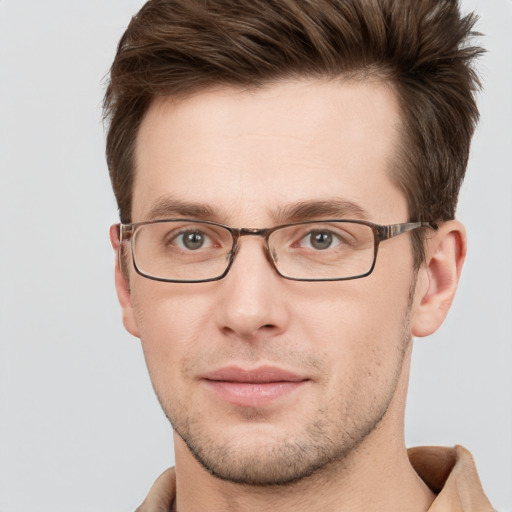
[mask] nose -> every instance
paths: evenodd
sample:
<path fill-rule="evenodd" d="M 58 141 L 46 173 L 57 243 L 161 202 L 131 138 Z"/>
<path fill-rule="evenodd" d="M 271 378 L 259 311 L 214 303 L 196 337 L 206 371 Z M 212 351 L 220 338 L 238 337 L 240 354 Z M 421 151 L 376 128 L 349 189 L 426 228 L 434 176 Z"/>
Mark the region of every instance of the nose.
<path fill-rule="evenodd" d="M 284 279 L 278 275 L 272 264 L 268 260 L 264 248 L 264 243 L 262 239 L 249 237 L 242 240 L 230 270 L 224 279 L 220 281 L 222 298 L 217 313 L 217 322 L 219 327 L 225 335 L 250 340 L 255 340 L 262 337 L 267 338 L 281 334 L 288 328 L 289 314 L 285 291 L 286 285 Z"/>

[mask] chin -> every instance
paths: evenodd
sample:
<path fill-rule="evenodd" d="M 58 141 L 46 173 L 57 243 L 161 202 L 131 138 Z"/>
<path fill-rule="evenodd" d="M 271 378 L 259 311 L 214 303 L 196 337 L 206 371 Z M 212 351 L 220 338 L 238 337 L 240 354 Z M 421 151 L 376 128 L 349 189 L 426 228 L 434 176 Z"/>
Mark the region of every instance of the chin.
<path fill-rule="evenodd" d="M 374 427 L 358 432 L 354 435 L 348 436 L 339 431 L 329 434 L 325 432 L 325 425 L 318 424 L 305 431 L 293 434 L 288 431 L 279 433 L 263 427 L 251 432 L 251 428 L 246 432 L 241 428 L 236 432 L 225 433 L 199 431 L 192 428 L 175 427 L 176 433 L 182 438 L 191 454 L 205 470 L 218 479 L 237 484 L 255 486 L 282 486 L 291 485 L 320 472 L 327 471 L 343 464 L 347 456 L 364 440 Z"/>

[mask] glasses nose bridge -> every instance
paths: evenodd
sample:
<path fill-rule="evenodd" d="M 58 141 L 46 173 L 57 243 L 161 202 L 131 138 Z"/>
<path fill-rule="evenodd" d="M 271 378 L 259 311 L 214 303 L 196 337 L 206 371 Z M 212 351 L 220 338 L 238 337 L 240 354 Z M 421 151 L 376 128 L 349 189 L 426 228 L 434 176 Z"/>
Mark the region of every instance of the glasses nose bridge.
<path fill-rule="evenodd" d="M 238 236 L 258 236 L 264 238 L 268 237 L 269 232 L 270 232 L 274 229 L 272 228 L 239 228 L 235 230 L 237 232 Z"/>
<path fill-rule="evenodd" d="M 253 237 L 257 237 L 262 238 L 263 244 L 263 248 L 265 257 L 272 267 L 276 269 L 274 260 L 270 252 L 269 243 L 268 243 L 270 234 L 274 231 L 274 228 L 237 228 L 232 230 L 233 242 L 233 253 L 232 262 L 238 253 L 239 249 L 239 242 L 240 238 L 244 236 Z"/>

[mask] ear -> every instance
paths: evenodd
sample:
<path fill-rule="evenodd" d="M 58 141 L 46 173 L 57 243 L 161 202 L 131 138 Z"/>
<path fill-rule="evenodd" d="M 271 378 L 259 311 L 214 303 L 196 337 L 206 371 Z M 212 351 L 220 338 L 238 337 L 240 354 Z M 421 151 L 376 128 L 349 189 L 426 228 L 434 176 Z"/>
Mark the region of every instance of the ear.
<path fill-rule="evenodd" d="M 435 234 L 426 241 L 426 261 L 418 272 L 418 277 L 416 285 L 416 292 L 413 313 L 411 321 L 412 335 L 418 337 L 422 337 L 430 335 L 440 327 L 449 310 L 455 295 L 466 253 L 467 245 L 465 227 L 459 222 L 454 220 L 443 223 Z"/>
<path fill-rule="evenodd" d="M 115 283 L 118 299 L 121 306 L 124 326 L 127 331 L 134 336 L 139 338 L 140 336 L 135 314 L 132 303 L 132 298 L 129 283 L 128 273 L 123 271 L 121 267 L 122 261 L 121 245 L 119 237 L 119 230 L 117 225 L 115 225 L 110 227 L 110 240 L 116 255 L 115 270 Z"/>

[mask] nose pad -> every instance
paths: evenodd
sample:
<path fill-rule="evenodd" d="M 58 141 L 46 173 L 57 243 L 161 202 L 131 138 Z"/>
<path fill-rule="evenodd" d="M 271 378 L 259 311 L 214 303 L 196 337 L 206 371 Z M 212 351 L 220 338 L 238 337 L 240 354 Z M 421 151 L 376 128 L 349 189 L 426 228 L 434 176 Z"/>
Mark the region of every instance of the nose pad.
<path fill-rule="evenodd" d="M 264 246 L 264 253 L 267 260 L 271 265 L 271 266 L 275 268 L 275 264 L 277 263 L 277 254 L 270 247 L 268 243 L 268 241 L 267 240 Z"/>
<path fill-rule="evenodd" d="M 226 256 L 227 268 L 224 275 L 225 275 L 230 271 L 232 266 L 239 251 L 240 246 L 239 245 L 239 241 L 236 241 L 233 246 L 231 250 Z"/>
<path fill-rule="evenodd" d="M 267 240 L 266 239 L 263 248 L 265 258 L 273 270 L 279 275 L 281 275 L 277 267 L 278 259 L 277 253 L 270 246 Z"/>
<path fill-rule="evenodd" d="M 269 263 L 277 274 L 282 277 L 283 277 L 278 267 L 279 260 L 278 255 L 275 249 L 270 245 L 268 240 L 267 239 L 265 246 L 265 255 Z"/>

